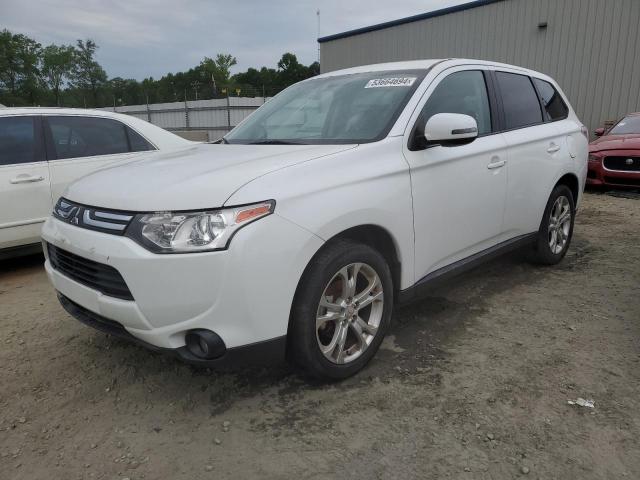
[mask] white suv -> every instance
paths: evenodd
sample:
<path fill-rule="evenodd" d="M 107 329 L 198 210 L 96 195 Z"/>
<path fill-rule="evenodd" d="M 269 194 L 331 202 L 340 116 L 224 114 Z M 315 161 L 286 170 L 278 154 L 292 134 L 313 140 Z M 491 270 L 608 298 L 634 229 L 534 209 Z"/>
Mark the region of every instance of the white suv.
<path fill-rule="evenodd" d="M 525 245 L 539 263 L 554 264 L 563 259 L 571 239 L 575 211 L 586 181 L 588 144 L 584 128 L 555 82 L 545 75 L 517 67 L 475 60 L 427 60 L 365 66 L 325 74 L 296 84 L 272 99 L 215 145 L 201 145 L 182 155 L 161 155 L 94 173 L 70 186 L 43 227 L 47 272 L 66 311 L 91 326 L 204 365 L 260 361 L 286 356 L 312 374 L 327 378 L 344 378 L 357 372 L 373 357 L 390 325 L 394 304 L 411 300 L 437 281 L 506 250 Z"/>
<path fill-rule="evenodd" d="M 40 232 L 42 225 L 56 201 L 70 182 L 106 166 L 124 162 L 135 152 L 149 152 L 157 149 L 164 150 L 189 147 L 192 143 L 156 126 L 134 117 L 105 111 L 62 108 L 2 108 L 0 112 L 0 258 L 33 251 L 40 248 Z"/>

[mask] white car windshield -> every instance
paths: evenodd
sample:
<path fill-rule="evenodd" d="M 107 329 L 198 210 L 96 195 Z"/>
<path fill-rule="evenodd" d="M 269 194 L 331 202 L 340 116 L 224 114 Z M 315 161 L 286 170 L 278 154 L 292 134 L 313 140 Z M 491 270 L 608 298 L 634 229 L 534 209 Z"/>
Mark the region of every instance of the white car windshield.
<path fill-rule="evenodd" d="M 614 126 L 608 133 L 610 135 L 640 134 L 640 115 L 636 116 L 630 116 L 623 119 Z"/>
<path fill-rule="evenodd" d="M 425 74 L 424 70 L 382 71 L 316 78 L 293 85 L 269 101 L 223 139 L 228 143 L 235 144 L 299 144 L 364 143 L 380 140 L 386 136 Z"/>

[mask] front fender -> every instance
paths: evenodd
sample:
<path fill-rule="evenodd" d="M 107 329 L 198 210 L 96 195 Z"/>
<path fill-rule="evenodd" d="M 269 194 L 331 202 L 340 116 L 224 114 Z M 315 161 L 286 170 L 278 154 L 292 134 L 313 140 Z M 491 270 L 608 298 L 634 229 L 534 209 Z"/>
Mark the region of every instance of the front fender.
<path fill-rule="evenodd" d="M 406 288 L 414 283 L 414 255 L 413 210 L 411 190 L 411 181 L 407 165 L 401 154 L 401 137 L 392 137 L 382 141 L 358 146 L 357 148 L 282 169 L 256 179 L 243 187 L 228 200 L 228 204 L 252 203 L 257 199 L 276 198 L 276 213 L 323 239 L 327 240 L 348 229 L 362 225 L 376 225 L 389 232 L 395 244 L 401 265 L 400 288 Z"/>

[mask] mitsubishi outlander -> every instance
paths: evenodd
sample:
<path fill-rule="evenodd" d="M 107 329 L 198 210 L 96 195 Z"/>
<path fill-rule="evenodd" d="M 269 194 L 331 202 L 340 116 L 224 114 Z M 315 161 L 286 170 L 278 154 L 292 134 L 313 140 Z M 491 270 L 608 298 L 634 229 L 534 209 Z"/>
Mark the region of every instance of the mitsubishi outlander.
<path fill-rule="evenodd" d="M 587 173 L 588 142 L 586 132 L 557 83 L 546 75 L 519 67 L 483 61 L 448 59 L 379 64 L 326 73 L 290 86 L 251 115 L 216 144 L 201 144 L 179 152 L 157 152 L 130 163 L 96 172 L 68 186 L 41 231 L 46 255 L 45 269 L 66 311 L 88 325 L 203 366 L 287 358 L 314 376 L 336 380 L 353 375 L 371 361 L 390 326 L 394 305 L 418 298 L 431 284 L 516 246 L 528 249 L 534 262 L 550 265 L 560 262 L 570 246 L 576 209 L 581 199 Z"/>

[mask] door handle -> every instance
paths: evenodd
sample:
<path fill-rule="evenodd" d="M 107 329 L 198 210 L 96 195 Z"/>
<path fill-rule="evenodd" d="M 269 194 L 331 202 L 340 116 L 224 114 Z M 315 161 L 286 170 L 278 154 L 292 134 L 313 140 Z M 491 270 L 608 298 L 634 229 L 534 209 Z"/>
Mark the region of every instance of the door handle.
<path fill-rule="evenodd" d="M 553 143 L 552 143 L 547 150 L 548 151 L 546 152 L 551 154 L 556 152 L 560 150 L 561 148 L 560 146 Z"/>
<path fill-rule="evenodd" d="M 30 183 L 39 182 L 44 180 L 44 176 L 34 176 L 22 175 L 18 175 L 18 176 L 10 180 L 11 185 L 12 184 L 17 184 Z"/>
<path fill-rule="evenodd" d="M 497 160 L 487 165 L 488 170 L 489 169 L 494 169 L 499 168 L 505 165 L 507 161 L 503 160 Z"/>

